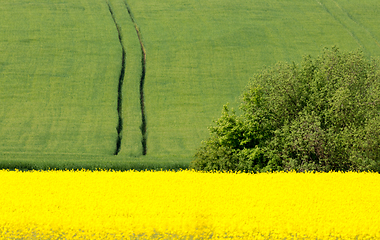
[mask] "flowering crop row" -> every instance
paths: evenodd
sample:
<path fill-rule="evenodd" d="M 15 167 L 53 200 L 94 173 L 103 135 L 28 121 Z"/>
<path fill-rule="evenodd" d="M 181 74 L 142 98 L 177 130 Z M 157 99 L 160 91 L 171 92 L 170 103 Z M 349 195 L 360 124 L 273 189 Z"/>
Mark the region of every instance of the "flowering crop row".
<path fill-rule="evenodd" d="M 213 239 L 226 238 L 251 239 L 380 239 L 380 174 L 374 173 L 271 173 L 256 174 L 234 173 L 203 173 L 191 171 L 169 172 L 133 171 L 123 172 L 101 171 L 37 171 L 27 172 L 0 170 L 0 239 L 7 239 Z"/>

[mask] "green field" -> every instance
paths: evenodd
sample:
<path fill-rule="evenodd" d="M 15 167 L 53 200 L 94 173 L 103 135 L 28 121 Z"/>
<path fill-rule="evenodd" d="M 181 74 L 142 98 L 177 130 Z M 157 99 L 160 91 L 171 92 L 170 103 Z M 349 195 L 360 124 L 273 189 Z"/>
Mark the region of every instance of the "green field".
<path fill-rule="evenodd" d="M 116 108 L 117 90 L 117 76 L 120 67 L 118 63 L 121 58 L 120 48 L 112 21 L 105 6 L 104 2 L 92 3 L 92 1 L 52 1 L 48 0 L 36 1 L 21 0 L 16 2 L 9 0 L 1 1 L 0 28 L 0 79 L 1 83 L 0 94 L 1 103 L 0 114 L 0 152 L 74 153 L 112 154 L 115 149 L 117 114 Z"/>
<path fill-rule="evenodd" d="M 25 169 L 53 167 L 62 168 L 87 167 L 94 166 L 108 168 L 136 167 L 135 162 L 145 167 L 185 166 L 208 133 L 207 127 L 220 115 L 223 104 L 230 102 L 233 107 L 238 106 L 239 96 L 251 77 L 261 69 L 279 61 L 300 62 L 304 55 L 319 55 L 324 47 L 336 46 L 343 50 L 362 50 L 367 57 L 380 56 L 380 22 L 378 1 L 368 0 L 357 2 L 346 0 L 286 0 L 282 1 L 268 0 L 211 0 L 207 1 L 157 0 L 111 0 L 107 1 L 75 0 L 2 0 L 0 7 L 0 167 L 11 168 L 18 165 Z M 142 156 L 143 150 L 141 124 L 146 118 L 146 156 Z M 144 114 L 141 113 L 141 75 L 144 68 L 146 72 L 143 86 Z M 140 39 L 146 52 L 146 62 L 144 67 Z M 120 80 L 122 68 L 125 73 Z"/>
<path fill-rule="evenodd" d="M 336 45 L 343 50 L 362 49 L 367 56 L 380 56 L 380 37 L 378 13 L 380 9 L 377 1 L 362 1 L 356 4 L 351 1 L 311 0 L 303 1 L 287 0 L 283 1 L 265 0 L 249 1 L 245 0 L 227 1 L 214 0 L 204 1 L 167 1 L 148 0 L 144 1 L 128 0 L 142 31 L 147 50 L 146 102 L 148 125 L 148 154 L 167 155 L 191 155 L 200 144 L 200 141 L 209 135 L 206 127 L 210 125 L 212 120 L 220 116 L 223 104 L 230 102 L 234 107 L 249 79 L 263 67 L 274 64 L 278 61 L 293 61 L 300 62 L 305 54 L 319 55 L 324 47 Z"/>

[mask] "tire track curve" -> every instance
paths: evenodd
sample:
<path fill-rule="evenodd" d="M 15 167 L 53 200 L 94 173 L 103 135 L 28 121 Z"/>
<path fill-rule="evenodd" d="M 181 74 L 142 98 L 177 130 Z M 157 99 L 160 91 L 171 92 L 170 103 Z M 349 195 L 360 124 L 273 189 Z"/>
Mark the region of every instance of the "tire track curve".
<path fill-rule="evenodd" d="M 361 48 L 365 49 L 362 42 L 361 41 L 355 33 L 355 32 L 351 30 L 348 26 L 331 11 L 330 10 L 326 5 L 319 0 L 316 0 L 316 1 L 331 17 L 345 29 L 358 44 Z M 336 4 L 335 0 L 334 3 Z M 339 6 L 336 7 L 340 8 Z"/>
<path fill-rule="evenodd" d="M 127 10 L 131 20 L 135 28 L 138 38 L 140 44 L 142 57 L 141 58 L 142 69 L 140 81 L 140 103 L 142 122 L 140 128 L 142 136 L 142 141 L 141 139 L 142 147 L 142 155 L 146 155 L 147 153 L 147 125 L 145 108 L 144 93 L 145 78 L 146 72 L 146 50 L 143 41 L 142 37 L 141 32 L 137 24 L 129 6 L 126 0 L 123 0 L 124 4 Z"/>
<path fill-rule="evenodd" d="M 377 38 L 362 24 L 358 21 L 345 9 L 339 5 L 336 1 L 332 0 L 341 11 L 350 19 L 356 24 L 369 34 L 370 36 L 374 41 L 379 48 L 380 46 L 380 44 Z"/>
<path fill-rule="evenodd" d="M 122 42 L 122 38 L 121 31 L 120 27 L 117 22 L 114 14 L 110 4 L 106 1 L 107 4 L 111 15 L 117 30 L 118 34 L 119 41 L 122 49 L 122 54 L 121 67 L 118 84 L 118 93 L 117 104 L 118 120 L 118 124 L 116 128 L 118 137 L 117 135 L 116 148 L 114 154 L 114 155 L 118 155 L 119 151 L 120 152 L 122 136 L 123 125 L 122 110 L 122 94 L 123 82 L 125 73 L 126 61 L 126 53 L 125 48 Z"/>

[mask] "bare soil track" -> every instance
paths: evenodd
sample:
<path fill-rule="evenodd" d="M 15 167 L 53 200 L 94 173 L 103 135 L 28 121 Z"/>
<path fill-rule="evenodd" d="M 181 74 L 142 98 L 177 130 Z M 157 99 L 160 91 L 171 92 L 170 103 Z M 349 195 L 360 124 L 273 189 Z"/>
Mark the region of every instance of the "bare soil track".
<path fill-rule="evenodd" d="M 142 155 L 146 155 L 147 151 L 147 129 L 145 109 L 144 96 L 144 88 L 146 68 L 146 52 L 138 25 L 136 23 L 132 13 L 126 1 L 124 1 L 125 6 L 132 22 L 133 22 L 139 41 L 141 48 L 141 59 L 142 69 L 140 81 L 140 106 L 141 110 L 142 122 L 140 128 L 142 136 L 141 143 L 142 141 Z M 120 44 L 122 48 L 122 54 L 121 69 L 119 78 L 118 91 L 118 102 L 117 106 L 118 116 L 118 124 L 117 129 L 118 137 L 116 145 L 116 149 L 114 154 L 116 155 L 120 152 L 122 135 L 123 126 L 122 109 L 122 93 L 123 81 L 125 73 L 126 57 L 126 51 L 124 46 L 120 27 L 117 22 L 110 4 L 106 1 L 111 15 L 116 27 L 118 34 Z"/>
<path fill-rule="evenodd" d="M 140 129 L 141 129 L 142 137 L 142 154 L 146 156 L 147 150 L 147 126 L 145 109 L 144 92 L 145 77 L 146 69 L 146 51 L 142 38 L 141 32 L 134 18 L 130 8 L 127 2 L 125 0 L 124 2 L 125 6 L 132 21 L 136 30 L 137 35 L 140 43 L 142 56 L 141 62 L 142 66 L 142 70 L 140 82 L 140 103 L 141 109 L 142 123 Z"/>
<path fill-rule="evenodd" d="M 115 152 L 114 155 L 117 155 L 120 151 L 122 135 L 123 124 L 122 113 L 122 93 L 123 81 L 125 73 L 125 69 L 126 61 L 125 63 L 126 53 L 125 48 L 122 42 L 122 37 L 120 27 L 117 22 L 111 7 L 109 3 L 107 2 L 108 7 L 111 15 L 116 27 L 118 34 L 119 41 L 122 49 L 121 72 L 120 70 L 118 89 L 117 109 L 118 115 L 118 124 L 116 128 L 117 130 L 118 135 L 117 139 Z"/>

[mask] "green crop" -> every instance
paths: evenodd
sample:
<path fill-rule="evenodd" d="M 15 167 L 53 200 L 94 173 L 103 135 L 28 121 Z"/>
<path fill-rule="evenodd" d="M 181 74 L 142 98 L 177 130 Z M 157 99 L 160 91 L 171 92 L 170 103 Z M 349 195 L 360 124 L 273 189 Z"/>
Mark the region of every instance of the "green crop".
<path fill-rule="evenodd" d="M 192 1 L 176 0 L 127 0 L 140 27 L 147 52 L 147 66 L 145 84 L 145 98 L 147 122 L 147 146 L 148 154 L 159 155 L 193 155 L 195 150 L 208 135 L 207 127 L 213 119 L 219 117 L 223 105 L 229 101 L 234 108 L 238 105 L 237 100 L 250 78 L 265 66 L 270 66 L 279 61 L 291 61 L 300 62 L 304 55 L 318 56 L 324 46 L 330 47 L 335 45 L 345 51 L 362 50 L 367 57 L 380 55 L 380 32 L 377 27 L 380 23 L 378 16 L 379 5 L 377 1 L 371 0 L 356 2 L 325 0 L 309 0 L 303 1 L 287 0 L 283 1 L 265 0 L 248 1 L 244 0 L 229 1 L 225 0 Z"/>
<path fill-rule="evenodd" d="M 377 0 L 364 0 L 359 3 L 340 0 L 307 0 L 303 1 L 245 0 L 228 1 L 224 0 L 193 1 L 175 0 L 106 0 L 102 1 L 80 0 L 22 0 L 16 1 L 2 0 L 0 7 L 0 153 L 9 154 L 15 153 L 36 154 L 90 154 L 112 159 L 115 153 L 125 158 L 136 157 L 141 160 L 144 153 L 153 158 L 189 159 L 207 136 L 210 122 L 219 116 L 223 104 L 230 102 L 233 107 L 238 105 L 237 99 L 251 77 L 264 67 L 280 61 L 300 61 L 305 54 L 318 55 L 323 47 L 335 45 L 345 51 L 361 49 L 366 57 L 378 56 L 380 52 L 380 36 Z M 119 77 L 124 68 L 124 77 Z"/>
<path fill-rule="evenodd" d="M 52 1 L 48 0 L 30 1 L 15 1 L 6 0 L 1 2 L 0 27 L 0 82 L 1 86 L 0 91 L 1 104 L 0 111 L 0 152 L 73 153 L 113 154 L 117 137 L 117 100 L 118 72 L 120 72 L 121 53 L 114 25 L 104 2 L 82 1 Z"/>

